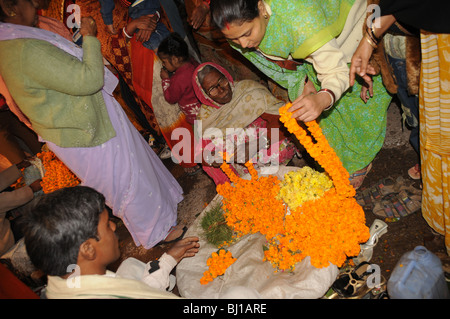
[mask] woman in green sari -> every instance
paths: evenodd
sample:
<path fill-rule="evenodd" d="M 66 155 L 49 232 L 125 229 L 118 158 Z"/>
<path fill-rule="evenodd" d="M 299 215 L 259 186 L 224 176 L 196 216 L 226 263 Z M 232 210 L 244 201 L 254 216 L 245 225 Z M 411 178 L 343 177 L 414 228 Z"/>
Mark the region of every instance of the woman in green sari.
<path fill-rule="evenodd" d="M 211 0 L 211 14 L 214 21 L 234 48 L 240 52 L 264 73 L 287 90 L 292 106 L 290 110 L 298 121 L 308 122 L 317 119 L 325 135 L 350 174 L 351 182 L 356 189 L 360 187 L 365 177 L 370 170 L 372 161 L 384 143 L 387 111 L 391 98 L 382 84 L 381 76 L 375 76 L 370 91 L 377 92 L 365 103 L 361 98 L 361 83 L 356 83 L 350 87 L 349 80 L 349 65 L 352 55 L 363 36 L 362 32 L 366 14 L 367 4 L 365 0 L 237 0 Z M 316 86 L 317 94 L 302 95 L 304 85 L 309 79 Z"/>

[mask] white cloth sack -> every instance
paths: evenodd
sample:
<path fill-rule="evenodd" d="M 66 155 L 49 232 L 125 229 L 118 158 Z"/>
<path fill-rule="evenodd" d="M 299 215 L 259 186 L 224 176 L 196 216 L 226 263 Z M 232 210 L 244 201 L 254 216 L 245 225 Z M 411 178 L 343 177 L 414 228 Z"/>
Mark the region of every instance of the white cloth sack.
<path fill-rule="evenodd" d="M 323 297 L 338 275 L 338 268 L 334 265 L 319 269 L 311 266 L 309 256 L 295 266 L 295 272 L 276 272 L 271 263 L 263 261 L 264 257 L 263 247 L 266 243 L 265 237 L 259 233 L 244 236 L 239 241 L 228 248 L 237 260 L 229 267 L 223 276 L 215 278 L 212 282 L 205 285 L 200 284 L 200 279 L 208 268 L 206 264 L 207 260 L 218 248 L 207 242 L 201 227 L 201 221 L 206 212 L 222 201 L 222 197 L 218 194 L 197 218 L 184 236 L 199 236 L 200 250 L 194 257 L 184 259 L 178 264 L 176 272 L 178 289 L 182 297 L 200 299 L 235 298 L 227 292 L 240 287 L 245 287 L 254 291 L 254 294 L 247 294 L 249 299 L 259 296 L 266 299 L 292 299 L 299 298 L 310 299 Z M 281 166 L 276 174 L 281 180 L 287 172 L 299 168 Z"/>

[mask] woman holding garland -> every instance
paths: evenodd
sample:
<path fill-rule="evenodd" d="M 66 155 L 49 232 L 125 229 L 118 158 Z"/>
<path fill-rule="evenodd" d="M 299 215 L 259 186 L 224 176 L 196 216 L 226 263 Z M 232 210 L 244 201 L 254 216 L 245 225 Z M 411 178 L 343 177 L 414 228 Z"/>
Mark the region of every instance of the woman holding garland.
<path fill-rule="evenodd" d="M 366 1 L 358 0 L 304 0 L 295 2 L 284 0 L 232 0 L 226 1 L 212 0 L 210 6 L 212 18 L 233 47 L 240 52 L 264 73 L 286 89 L 293 105 L 290 110 L 297 120 L 305 122 L 317 119 L 325 135 L 349 173 L 352 185 L 357 189 L 361 186 L 365 177 L 370 170 L 372 161 L 384 143 L 387 111 L 391 98 L 382 84 L 381 76 L 374 76 L 373 87 L 368 88 L 373 97 L 366 102 L 361 99 L 362 84 L 349 85 L 349 65 L 352 55 L 363 36 L 363 25 L 366 15 Z M 311 81 L 316 87 L 318 93 L 301 96 L 306 81 Z M 362 92 L 368 92 L 366 87 Z"/>

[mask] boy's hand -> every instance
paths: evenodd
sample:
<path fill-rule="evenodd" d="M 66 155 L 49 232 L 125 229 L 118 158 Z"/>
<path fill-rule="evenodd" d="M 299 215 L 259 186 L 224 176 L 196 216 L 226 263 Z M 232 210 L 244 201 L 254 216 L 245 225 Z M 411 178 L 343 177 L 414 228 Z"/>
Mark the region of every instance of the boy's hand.
<path fill-rule="evenodd" d="M 187 257 L 191 257 L 195 255 L 199 250 L 200 245 L 198 244 L 199 238 L 197 237 L 187 237 L 177 242 L 168 250 L 167 254 L 171 255 L 176 261 L 178 264 L 183 258 Z"/>

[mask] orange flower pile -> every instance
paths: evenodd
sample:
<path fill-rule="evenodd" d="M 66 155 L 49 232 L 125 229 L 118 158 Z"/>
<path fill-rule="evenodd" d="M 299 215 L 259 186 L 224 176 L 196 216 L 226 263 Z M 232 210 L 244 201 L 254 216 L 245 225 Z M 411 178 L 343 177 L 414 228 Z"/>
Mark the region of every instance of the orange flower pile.
<path fill-rule="evenodd" d="M 223 207 L 228 225 L 241 236 L 246 234 L 258 232 L 266 236 L 268 243 L 265 253 L 265 260 L 270 261 L 274 267 L 280 270 L 295 270 L 295 265 L 309 255 L 312 265 L 318 268 L 327 267 L 331 263 L 339 267 L 344 263 L 347 257 L 358 255 L 360 248 L 360 243 L 367 241 L 370 235 L 366 225 L 364 211 L 354 198 L 355 190 L 350 184 L 349 175 L 334 151 L 328 143 L 319 126 L 315 121 L 306 123 L 310 134 L 298 124 L 288 111 L 290 104 L 280 109 L 280 119 L 291 133 L 295 135 L 310 154 L 322 166 L 332 179 L 334 187 L 327 191 L 321 198 L 308 201 L 288 213 L 285 205 L 281 199 L 277 199 L 280 188 L 280 182 L 275 176 L 259 177 L 251 162 L 246 164 L 252 178 L 248 180 L 241 179 L 234 173 L 226 162 L 220 166 L 232 182 L 216 186 L 218 193 L 223 196 Z"/>
<path fill-rule="evenodd" d="M 277 195 L 280 189 L 280 180 L 275 176 L 267 176 L 259 177 L 252 164 L 248 162 L 246 165 L 252 178 L 251 180 L 242 179 L 233 172 L 228 164 L 225 162 L 220 166 L 234 184 L 226 183 L 217 186 L 217 192 L 223 196 L 222 206 L 227 223 L 237 235 L 239 237 L 247 234 L 259 232 L 270 238 L 274 237 L 283 232 L 284 218 L 286 208 L 282 201 L 277 199 Z"/>
<path fill-rule="evenodd" d="M 40 158 L 43 164 L 45 171 L 45 173 L 42 179 L 41 185 L 44 193 L 49 193 L 62 188 L 76 186 L 80 184 L 80 180 L 72 173 L 62 161 L 58 159 L 54 153 L 49 150 L 44 150 L 36 155 Z"/>
<path fill-rule="evenodd" d="M 236 260 L 228 250 L 221 249 L 217 252 L 213 252 L 211 256 L 207 261 L 207 266 L 209 266 L 209 269 L 203 273 L 203 277 L 200 280 L 200 284 L 204 285 L 214 280 L 215 278 L 224 274 L 228 267 L 232 265 Z"/>

